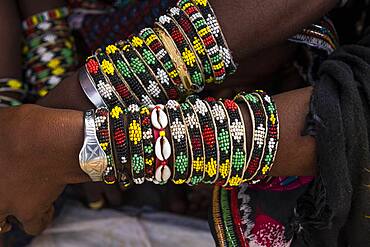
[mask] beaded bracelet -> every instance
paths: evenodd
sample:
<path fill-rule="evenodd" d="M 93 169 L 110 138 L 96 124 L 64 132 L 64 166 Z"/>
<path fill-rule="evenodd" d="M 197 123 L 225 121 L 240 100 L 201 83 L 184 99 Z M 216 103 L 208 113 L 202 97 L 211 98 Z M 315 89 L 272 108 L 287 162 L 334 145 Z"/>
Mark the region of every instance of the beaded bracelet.
<path fill-rule="evenodd" d="M 13 107 L 18 106 L 22 104 L 23 103 L 18 100 L 11 97 L 6 96 L 2 95 L 0 95 L 0 107 Z"/>
<path fill-rule="evenodd" d="M 176 184 L 182 184 L 186 182 L 188 177 L 189 169 L 188 146 L 186 129 L 182 113 L 180 104 L 176 101 L 170 99 L 166 105 L 167 114 L 169 118 L 170 124 L 170 128 L 172 141 L 173 159 L 173 172 L 172 181 Z"/>
<path fill-rule="evenodd" d="M 175 67 L 182 84 L 181 85 L 181 86 L 184 90 L 185 94 L 190 94 L 191 90 L 192 83 L 191 81 L 191 77 L 187 68 L 187 66 L 183 60 L 181 54 L 172 38 L 164 29 L 157 27 L 158 28 L 154 28 L 154 30 L 157 35 L 160 39 L 163 45 L 166 49 L 171 60 Z"/>
<path fill-rule="evenodd" d="M 96 88 L 106 104 L 110 110 L 117 105 L 121 106 L 122 109 L 123 107 L 120 102 L 121 102 L 120 98 L 112 85 L 108 82 L 103 74 L 100 69 L 100 66 L 98 62 L 94 56 L 92 56 L 88 58 L 85 66 L 88 73 L 92 79 L 94 83 Z"/>
<path fill-rule="evenodd" d="M 119 77 L 113 64 L 110 60 L 108 56 L 99 49 L 95 52 L 95 55 L 100 64 L 101 69 L 114 88 L 115 88 L 122 101 L 122 102 L 126 107 L 130 105 L 138 103 L 138 99 L 134 97 L 126 86 L 124 82 Z"/>
<path fill-rule="evenodd" d="M 140 109 L 141 121 L 143 137 L 144 156 L 145 172 L 145 176 L 146 180 L 150 182 L 154 180 L 154 171 L 155 169 L 154 164 L 155 160 L 154 149 L 154 137 L 151 122 L 151 114 L 149 108 L 146 106 L 142 106 Z"/>
<path fill-rule="evenodd" d="M 127 93 L 126 89 L 132 93 L 138 99 L 141 104 L 145 105 L 149 105 L 154 103 L 150 96 L 141 83 L 139 78 L 135 75 L 129 66 L 126 59 L 115 45 L 108 45 L 105 50 L 106 53 L 110 58 L 112 62 L 116 69 L 117 73 L 123 82 L 127 82 L 126 88 L 124 83 L 122 83 L 116 86 L 116 90 L 124 95 Z"/>
<path fill-rule="evenodd" d="M 219 164 L 217 179 L 217 184 L 222 185 L 226 185 L 226 183 L 230 173 L 231 164 L 230 159 L 231 161 L 231 143 L 230 130 L 227 113 L 225 107 L 220 101 L 216 101 L 214 98 L 208 97 L 205 99 L 211 110 L 212 118 L 214 119 L 217 131 L 217 141 L 218 145 L 219 161 L 216 163 Z"/>
<path fill-rule="evenodd" d="M 53 20 L 65 18 L 70 14 L 69 9 L 66 7 L 60 7 L 62 8 L 57 8 L 43 12 L 39 13 L 28 18 L 22 22 L 22 26 L 24 30 L 27 30 L 36 26 L 43 22 Z"/>
<path fill-rule="evenodd" d="M 193 2 L 198 8 L 206 20 L 207 24 L 211 30 L 211 32 L 215 38 L 219 46 L 221 55 L 225 64 L 226 69 L 226 73 L 230 75 L 231 74 L 235 73 L 236 69 L 236 66 L 233 60 L 230 49 L 227 44 L 226 40 L 221 29 L 216 16 L 208 0 L 192 0 Z"/>
<path fill-rule="evenodd" d="M 147 46 L 150 48 L 157 58 L 163 65 L 173 82 L 176 86 L 181 96 L 186 92 L 176 67 L 170 57 L 167 51 L 164 47 L 163 44 L 154 31 L 150 28 L 144 28 L 140 33 L 140 35 L 144 40 Z"/>
<path fill-rule="evenodd" d="M 167 96 L 160 86 L 153 72 L 144 62 L 138 55 L 133 48 L 128 42 L 120 42 L 118 45 L 129 64 L 132 70 L 137 76 L 140 80 L 144 87 L 152 98 L 154 102 L 159 103 L 167 101 Z"/>
<path fill-rule="evenodd" d="M 67 22 L 63 19 L 61 20 L 55 20 L 45 21 L 27 29 L 23 30 L 24 34 L 29 37 L 33 35 L 38 36 L 48 31 L 53 30 L 57 32 L 68 32 L 71 30 L 70 29 Z"/>
<path fill-rule="evenodd" d="M 197 56 L 193 51 L 187 39 L 183 34 L 179 28 L 171 18 L 168 15 L 164 15 L 159 18 L 159 22 L 155 23 L 159 27 L 171 37 L 175 44 L 178 51 L 181 55 L 182 60 L 185 64 L 191 80 L 189 85 L 184 85 L 187 90 L 191 90 L 195 92 L 199 92 L 203 90 L 204 86 L 204 80 L 200 65 Z"/>
<path fill-rule="evenodd" d="M 157 79 L 160 83 L 161 84 L 159 84 L 169 99 L 178 99 L 179 97 L 178 93 L 174 84 L 172 80 L 167 72 L 163 67 L 161 63 L 147 46 L 144 42 L 145 41 L 141 38 L 137 36 L 133 36 L 130 40 L 131 43 L 141 57 L 151 69 L 154 72 Z"/>
<path fill-rule="evenodd" d="M 112 109 L 110 111 L 111 129 L 113 138 L 112 145 L 114 147 L 116 160 L 119 165 L 117 168 L 118 175 L 118 180 L 120 188 L 125 189 L 131 186 L 131 181 L 129 175 L 129 165 L 128 160 L 129 158 L 128 143 L 125 125 L 124 109 L 117 105 Z"/>
<path fill-rule="evenodd" d="M 250 114 L 253 130 L 252 140 L 252 144 L 249 157 L 247 162 L 247 166 L 243 177 L 247 182 L 256 183 L 253 179 L 261 168 L 262 159 L 265 148 L 266 142 L 267 118 L 266 113 L 264 107 L 262 103 L 258 97 L 252 94 L 240 94 L 236 96 L 235 100 L 246 103 L 248 107 Z"/>
<path fill-rule="evenodd" d="M 216 175 L 217 175 L 218 147 L 216 137 L 217 136 L 215 124 L 209 109 L 205 103 L 196 96 L 191 96 L 187 97 L 187 102 L 191 104 L 196 114 L 199 121 L 200 126 L 204 144 L 204 153 L 205 161 L 204 159 L 205 170 L 205 174 L 203 180 L 204 183 L 209 184 L 214 183 L 217 178 Z"/>
<path fill-rule="evenodd" d="M 212 65 L 213 70 L 215 75 L 215 81 L 217 84 L 222 83 L 226 75 L 226 71 L 224 62 L 220 52 L 220 50 L 216 40 L 212 34 L 210 29 L 206 21 L 202 15 L 199 11 L 191 1 L 192 0 L 179 0 L 178 5 L 186 14 L 190 20 L 197 31 L 198 34 L 204 44 L 207 53 L 210 57 Z"/>
<path fill-rule="evenodd" d="M 202 41 L 199 37 L 194 27 L 186 14 L 182 10 L 177 7 L 170 8 L 170 16 L 178 23 L 181 28 L 183 32 L 188 38 L 192 46 L 199 58 L 203 69 L 206 82 L 209 83 L 214 81 L 214 73 L 211 65 L 210 58 L 206 52 L 204 45 Z"/>
<path fill-rule="evenodd" d="M 231 154 L 232 152 L 231 161 L 231 171 L 227 182 L 223 187 L 230 186 L 239 186 L 242 182 L 245 168 L 246 160 L 246 135 L 244 122 L 239 106 L 232 100 L 225 99 L 223 103 L 227 112 L 229 124 L 231 140 Z"/>
<path fill-rule="evenodd" d="M 127 109 L 128 114 L 127 115 L 129 140 L 131 157 L 131 171 L 133 180 L 136 184 L 140 184 L 144 183 L 145 179 L 144 151 L 143 147 L 142 132 L 141 126 L 140 109 L 138 105 L 130 105 Z"/>
<path fill-rule="evenodd" d="M 168 125 L 168 118 L 165 112 L 165 107 L 162 105 L 157 105 L 155 106 L 151 106 L 151 119 L 155 141 L 155 150 L 156 162 L 155 178 L 154 182 L 156 183 L 163 184 L 167 183 L 171 176 L 171 170 L 168 165 L 168 160 L 172 154 L 171 146 L 166 136 L 165 130 Z"/>
<path fill-rule="evenodd" d="M 181 109 L 183 113 L 185 121 L 189 146 L 190 153 L 192 158 L 190 173 L 187 183 L 189 185 L 195 185 L 199 184 L 203 180 L 205 173 L 204 164 L 205 160 L 203 138 L 201 133 L 200 126 L 198 119 L 195 112 L 191 105 L 187 102 L 181 104 Z"/>
<path fill-rule="evenodd" d="M 265 178 L 272 167 L 275 159 L 278 147 L 279 137 L 279 120 L 276 106 L 272 98 L 262 91 L 256 91 L 253 95 L 257 96 L 263 104 L 266 112 L 267 120 L 267 132 L 265 149 L 264 154 L 262 158 L 262 169 L 259 170 L 255 180 L 261 180 Z"/>
<path fill-rule="evenodd" d="M 111 142 L 109 119 L 109 110 L 105 108 L 98 108 L 95 112 L 95 124 L 97 137 L 100 145 L 106 154 L 107 158 L 107 167 L 103 174 L 103 181 L 107 184 L 114 184 L 117 180 L 117 174 L 114 161 Z"/>
<path fill-rule="evenodd" d="M 26 96 L 26 92 L 27 90 L 26 85 L 19 80 L 18 79 L 8 78 L 0 78 L 0 93 L 7 93 L 7 92 L 11 93 L 16 94 L 22 98 L 23 98 Z"/>

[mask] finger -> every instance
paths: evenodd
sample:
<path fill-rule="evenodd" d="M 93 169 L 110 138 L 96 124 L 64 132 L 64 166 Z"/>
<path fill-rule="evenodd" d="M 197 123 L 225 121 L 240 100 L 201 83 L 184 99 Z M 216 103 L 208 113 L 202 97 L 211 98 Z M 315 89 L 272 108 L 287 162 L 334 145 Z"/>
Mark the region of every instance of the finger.
<path fill-rule="evenodd" d="M 103 195 L 103 191 L 104 191 L 102 183 L 85 183 L 87 184 L 83 184 L 83 189 L 84 193 L 87 203 L 88 207 L 92 209 L 97 210 L 103 208 L 105 201 Z"/>
<path fill-rule="evenodd" d="M 30 220 L 24 220 L 20 219 L 23 227 L 23 230 L 27 233 L 31 235 L 38 235 L 43 232 L 52 221 L 54 213 L 54 208 L 52 205 L 47 211 L 39 216 L 31 218 Z"/>
<path fill-rule="evenodd" d="M 104 197 L 105 197 L 108 204 L 112 207 L 116 207 L 121 205 L 123 201 L 123 197 L 122 192 L 119 188 L 118 186 L 110 185 L 104 185 Z"/>

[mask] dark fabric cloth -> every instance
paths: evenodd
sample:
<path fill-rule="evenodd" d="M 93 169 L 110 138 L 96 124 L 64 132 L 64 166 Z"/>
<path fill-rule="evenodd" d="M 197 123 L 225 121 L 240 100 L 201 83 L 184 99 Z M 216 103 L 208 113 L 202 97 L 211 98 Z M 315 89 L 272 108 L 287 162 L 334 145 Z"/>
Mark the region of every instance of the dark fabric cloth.
<path fill-rule="evenodd" d="M 369 189 L 370 179 L 370 67 L 370 29 L 361 41 L 356 45 L 343 46 L 333 53 L 321 66 L 319 72 L 320 80 L 315 83 L 312 101 L 313 105 L 311 114 L 321 123 L 316 136 L 319 171 L 319 179 L 316 192 L 324 202 L 320 209 L 319 220 L 323 222 L 327 221 L 326 227 L 307 226 L 309 234 L 309 246 L 361 246 L 365 247 L 370 245 L 370 193 Z"/>

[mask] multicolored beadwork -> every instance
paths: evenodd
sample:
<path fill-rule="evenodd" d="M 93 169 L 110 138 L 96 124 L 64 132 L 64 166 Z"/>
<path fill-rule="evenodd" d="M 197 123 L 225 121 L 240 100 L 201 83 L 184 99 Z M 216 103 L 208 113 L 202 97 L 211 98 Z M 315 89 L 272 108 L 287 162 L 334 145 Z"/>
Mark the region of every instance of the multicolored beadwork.
<path fill-rule="evenodd" d="M 179 97 L 177 90 L 171 78 L 160 62 L 151 50 L 148 48 L 143 39 L 137 36 L 132 36 L 130 39 L 132 46 L 137 50 L 138 54 L 142 59 L 151 69 L 154 72 L 157 79 L 160 83 L 161 88 L 169 99 L 178 99 Z"/>
<path fill-rule="evenodd" d="M 279 137 L 279 120 L 276 106 L 272 98 L 264 92 L 259 90 L 252 94 L 258 97 L 263 104 L 267 118 L 267 130 L 266 143 L 263 157 L 262 158 L 262 165 L 255 179 L 258 181 L 263 179 L 267 176 L 273 165 L 278 147 Z"/>
<path fill-rule="evenodd" d="M 131 172 L 133 180 L 135 184 L 140 184 L 144 183 L 145 179 L 145 165 L 144 156 L 143 139 L 143 135 L 141 126 L 140 109 L 138 105 L 134 104 L 129 106 L 126 110 L 127 111 L 128 133 L 131 158 Z"/>
<path fill-rule="evenodd" d="M 204 146 L 204 155 L 205 159 L 204 162 L 205 174 L 203 180 L 204 183 L 209 184 L 213 183 L 217 179 L 218 167 L 217 169 L 218 163 L 218 157 L 217 152 L 218 148 L 217 141 L 217 136 L 215 124 L 212 117 L 211 113 L 205 102 L 201 100 L 196 96 L 192 96 L 187 97 L 187 102 L 191 104 L 198 118 L 201 129 L 201 133 L 203 138 Z"/>
<path fill-rule="evenodd" d="M 146 106 L 141 106 L 140 110 L 142 135 L 143 140 L 144 156 L 145 172 L 145 176 L 146 180 L 151 182 L 154 178 L 155 166 L 154 143 L 154 137 L 152 129 L 151 120 L 151 116 L 149 108 Z"/>
<path fill-rule="evenodd" d="M 181 95 L 180 96 L 186 92 L 186 91 L 182 83 L 179 73 L 170 56 L 164 46 L 162 42 L 154 31 L 150 28 L 144 28 L 140 33 L 140 35 L 144 40 L 147 46 L 150 48 L 157 58 L 162 63 L 164 68 L 167 72 Z"/>
<path fill-rule="evenodd" d="M 113 45 L 108 45 L 105 50 L 106 53 L 110 58 L 112 62 L 116 69 L 118 75 L 122 78 L 122 82 L 126 82 L 127 88 L 125 88 L 123 83 L 115 86 L 116 89 L 123 98 L 123 95 L 127 95 L 131 92 L 138 98 L 138 102 L 145 105 L 149 105 L 154 103 L 149 94 L 141 83 L 139 78 L 134 74 L 129 65 L 125 57 L 121 53 L 117 46 Z"/>
<path fill-rule="evenodd" d="M 170 122 L 170 128 L 172 141 L 173 157 L 173 172 L 172 181 L 176 184 L 182 184 L 186 182 L 188 177 L 189 169 L 189 165 L 188 148 L 186 127 L 184 121 L 184 117 L 183 117 L 180 104 L 176 101 L 170 100 L 166 105 L 167 114 L 169 118 Z"/>
<path fill-rule="evenodd" d="M 60 7 L 62 8 L 57 8 L 46 11 L 32 16 L 23 21 L 22 24 L 23 29 L 30 29 L 42 23 L 47 21 L 61 19 L 67 17 L 69 14 L 69 9 L 66 7 Z"/>
<path fill-rule="evenodd" d="M 106 154 L 108 163 L 106 169 L 103 173 L 103 181 L 107 184 L 114 184 L 117 180 L 117 174 L 113 156 L 113 152 L 111 142 L 109 118 L 109 110 L 106 108 L 98 108 L 95 112 L 95 124 L 97 137 L 100 145 Z"/>
<path fill-rule="evenodd" d="M 87 59 L 86 65 L 85 63 L 86 70 L 92 79 L 94 83 L 97 90 L 108 107 L 110 111 L 111 110 L 116 106 L 121 106 L 121 108 L 123 108 L 120 97 L 117 93 L 114 87 L 108 82 L 106 77 L 104 75 L 101 70 L 101 68 L 95 56 L 92 56 Z"/>
<path fill-rule="evenodd" d="M 244 122 L 239 106 L 232 100 L 225 99 L 223 102 L 225 108 L 227 112 L 229 123 L 229 128 L 231 139 L 231 172 L 227 184 L 224 185 L 224 187 L 232 186 L 239 186 L 243 181 L 243 176 L 245 168 L 246 162 L 246 135 Z"/>
<path fill-rule="evenodd" d="M 216 40 L 218 44 L 220 51 L 222 57 L 225 64 L 226 69 L 226 73 L 230 75 L 231 74 L 235 73 L 236 69 L 236 66 L 233 60 L 230 49 L 227 44 L 226 40 L 223 34 L 215 14 L 208 0 L 192 0 L 193 2 L 198 8 L 202 14 L 207 23 L 207 24 Z"/>
<path fill-rule="evenodd" d="M 189 185 L 195 185 L 199 184 L 203 180 L 205 173 L 205 168 L 204 170 L 205 165 L 204 148 L 203 138 L 201 133 L 199 121 L 195 112 L 191 105 L 187 102 L 181 104 L 181 109 L 183 113 L 187 131 L 187 135 L 191 157 L 191 165 L 190 174 L 187 183 Z"/>
<path fill-rule="evenodd" d="M 129 175 L 129 151 L 127 135 L 124 120 L 125 122 L 125 116 L 124 109 L 117 105 L 110 110 L 110 114 L 111 134 L 113 138 L 112 143 L 113 148 L 116 159 L 116 165 L 119 185 L 121 189 L 126 189 L 131 186 L 132 182 Z"/>
<path fill-rule="evenodd" d="M 136 96 L 131 93 L 130 90 L 123 79 L 121 78 L 117 72 L 116 68 L 108 56 L 99 49 L 95 52 L 95 55 L 99 62 L 103 72 L 110 82 L 112 86 L 113 86 L 120 97 L 122 104 L 127 107 L 128 106 L 132 104 L 137 104 L 138 100 Z"/>
<path fill-rule="evenodd" d="M 265 148 L 266 143 L 267 123 L 267 117 L 264 109 L 263 104 L 258 96 L 251 94 L 244 94 L 246 93 L 237 95 L 235 99 L 239 102 L 244 102 L 248 107 L 250 114 L 252 125 L 253 127 L 252 144 L 247 164 L 243 178 L 246 182 L 256 183 L 259 182 L 254 179 L 258 172 L 261 168 L 262 159 Z"/>
<path fill-rule="evenodd" d="M 155 76 L 153 72 L 137 53 L 133 48 L 130 43 L 126 42 L 120 42 L 118 45 L 129 64 L 132 70 L 140 80 L 140 81 L 153 100 L 157 103 L 162 103 L 166 102 L 168 98 L 166 94 L 161 87 Z"/>
<path fill-rule="evenodd" d="M 206 52 L 202 39 L 199 37 L 197 32 L 186 14 L 178 7 L 174 7 L 169 10 L 170 15 L 179 25 L 184 34 L 188 37 L 189 40 L 192 45 L 193 49 L 199 58 L 202 66 L 206 82 L 210 83 L 214 81 L 214 73 L 211 64 L 210 58 Z"/>
<path fill-rule="evenodd" d="M 215 98 L 208 97 L 205 99 L 211 110 L 212 118 L 214 119 L 217 131 L 217 139 L 219 159 L 218 166 L 219 164 L 217 179 L 217 185 L 225 185 L 230 174 L 231 164 L 231 140 L 229 124 L 228 117 L 226 110 L 224 106 L 221 102 L 214 99 Z"/>
<path fill-rule="evenodd" d="M 190 82 L 191 84 L 189 88 L 188 85 L 184 85 L 186 89 L 191 90 L 195 92 L 200 92 L 204 87 L 204 76 L 201 70 L 201 66 L 198 60 L 197 56 L 194 52 L 190 43 L 176 24 L 172 19 L 172 18 L 166 15 L 164 15 L 159 18 L 159 22 L 155 24 L 164 31 L 171 37 L 175 44 L 180 54 L 182 59 L 186 66 L 189 73 L 191 80 Z"/>
<path fill-rule="evenodd" d="M 192 23 L 195 28 L 205 47 L 207 53 L 210 57 L 213 71 L 215 76 L 215 82 L 219 84 L 223 82 L 225 78 L 226 74 L 225 64 L 221 55 L 219 47 L 216 40 L 212 34 L 210 29 L 208 26 L 206 21 L 195 5 L 189 0 L 180 0 L 177 5 L 184 11 Z"/>

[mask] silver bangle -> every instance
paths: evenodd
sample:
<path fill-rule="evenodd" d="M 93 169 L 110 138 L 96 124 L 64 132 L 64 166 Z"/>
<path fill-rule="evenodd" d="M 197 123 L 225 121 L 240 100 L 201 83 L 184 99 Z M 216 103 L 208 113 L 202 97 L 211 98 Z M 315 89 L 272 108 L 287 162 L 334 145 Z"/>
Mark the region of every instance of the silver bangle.
<path fill-rule="evenodd" d="M 98 181 L 102 181 L 102 177 L 103 173 L 107 167 L 107 158 L 106 154 L 100 145 L 96 135 L 95 126 L 95 117 L 94 110 L 90 110 L 85 112 L 84 117 L 84 131 L 85 135 L 84 139 L 84 143 L 79 154 L 79 160 L 81 169 L 90 177 L 92 181 L 96 182 Z"/>
<path fill-rule="evenodd" d="M 94 84 L 92 79 L 87 71 L 85 66 L 81 68 L 79 72 L 79 78 L 80 84 L 82 88 L 86 95 L 89 99 L 96 107 L 96 108 L 103 107 L 107 107 L 104 101 L 98 92 Z"/>

